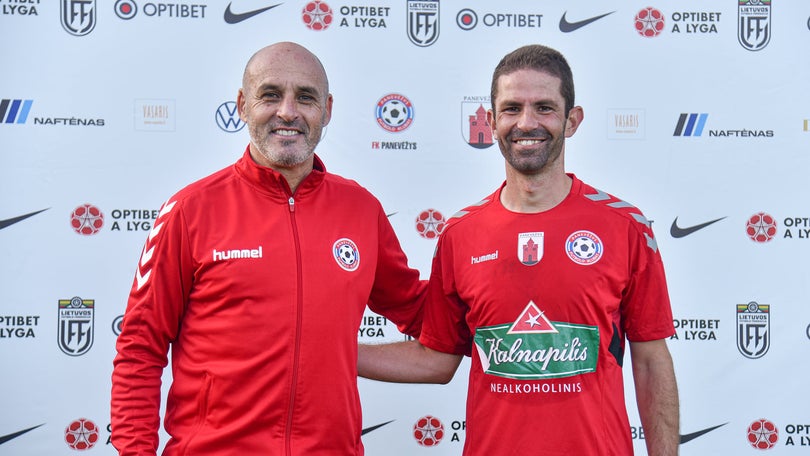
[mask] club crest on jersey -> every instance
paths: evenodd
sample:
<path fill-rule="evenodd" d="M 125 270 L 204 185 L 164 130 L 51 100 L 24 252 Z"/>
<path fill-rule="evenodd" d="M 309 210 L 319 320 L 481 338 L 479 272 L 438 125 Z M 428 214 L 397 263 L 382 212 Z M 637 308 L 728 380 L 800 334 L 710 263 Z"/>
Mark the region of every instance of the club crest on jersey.
<path fill-rule="evenodd" d="M 522 264 L 529 266 L 533 266 L 539 262 L 543 255 L 543 248 L 544 232 L 530 232 L 528 233 L 519 233 L 518 236 L 517 257 Z"/>
<path fill-rule="evenodd" d="M 603 244 L 599 237 L 595 234 L 589 231 L 576 231 L 568 237 L 565 246 L 566 252 L 571 260 L 578 264 L 585 265 L 590 265 L 594 264 L 600 260 L 603 254 Z"/>
<path fill-rule="evenodd" d="M 357 270 L 359 266 L 360 260 L 359 250 L 354 242 L 347 238 L 341 238 L 336 241 L 333 246 L 333 255 L 338 265 L 343 269 L 351 272 Z"/>

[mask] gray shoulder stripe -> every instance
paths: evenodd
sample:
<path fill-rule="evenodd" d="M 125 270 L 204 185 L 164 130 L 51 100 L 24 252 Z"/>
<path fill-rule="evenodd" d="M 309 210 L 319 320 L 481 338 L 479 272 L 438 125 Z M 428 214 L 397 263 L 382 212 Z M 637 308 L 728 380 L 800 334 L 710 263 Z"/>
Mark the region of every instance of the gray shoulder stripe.
<path fill-rule="evenodd" d="M 631 215 L 636 221 L 649 227 L 651 227 L 651 225 L 648 219 L 643 215 L 639 213 L 631 213 Z"/>
<path fill-rule="evenodd" d="M 610 197 L 608 194 L 600 190 L 596 189 L 594 189 L 598 192 L 595 194 L 585 194 L 584 196 L 592 200 L 593 201 L 603 201 L 609 199 Z"/>
<path fill-rule="evenodd" d="M 653 252 L 656 252 L 658 247 L 657 246 L 657 241 L 646 233 L 644 233 L 644 235 L 647 241 L 647 246 L 653 250 Z"/>

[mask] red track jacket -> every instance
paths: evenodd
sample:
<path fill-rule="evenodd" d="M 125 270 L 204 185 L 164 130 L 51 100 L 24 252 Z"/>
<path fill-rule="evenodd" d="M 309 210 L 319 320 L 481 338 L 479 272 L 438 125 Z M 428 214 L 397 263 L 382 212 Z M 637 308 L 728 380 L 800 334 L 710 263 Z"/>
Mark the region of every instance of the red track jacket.
<path fill-rule="evenodd" d="M 361 409 L 356 383 L 357 335 L 365 306 L 398 324 L 400 331 L 417 337 L 421 327 L 421 309 L 425 286 L 416 270 L 410 268 L 379 201 L 357 183 L 326 172 L 321 160 L 315 157 L 315 168 L 292 195 L 282 175 L 254 163 L 247 152 L 233 165 L 184 188 L 164 204 L 145 245 L 137 270 L 117 347 L 112 378 L 112 442 L 122 455 L 155 455 L 158 444 L 161 375 L 171 346 L 172 384 L 168 394 L 164 426 L 171 437 L 163 454 L 174 455 L 363 455 Z"/>

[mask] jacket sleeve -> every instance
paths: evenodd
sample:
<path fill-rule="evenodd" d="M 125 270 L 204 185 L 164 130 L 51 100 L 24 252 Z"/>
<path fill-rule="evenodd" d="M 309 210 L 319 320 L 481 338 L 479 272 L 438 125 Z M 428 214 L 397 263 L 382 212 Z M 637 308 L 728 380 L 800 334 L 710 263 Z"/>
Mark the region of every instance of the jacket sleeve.
<path fill-rule="evenodd" d="M 167 355 L 169 347 L 177 335 L 190 288 L 193 272 L 184 219 L 180 205 L 175 201 L 168 201 L 162 208 L 148 237 L 138 263 L 124 318 L 122 330 L 116 342 L 117 353 L 113 363 L 111 402 L 111 421 L 112 443 L 121 455 L 155 455 L 158 447 L 159 413 L 161 397 L 161 375 L 168 361 Z"/>
<path fill-rule="evenodd" d="M 384 211 L 380 208 L 378 219 L 378 259 L 374 285 L 368 305 L 371 310 L 387 318 L 396 324 L 400 332 L 418 338 L 421 332 L 422 320 L 422 310 L 426 296 L 427 282 L 419 279 L 419 271 L 408 266 L 407 258 Z"/>

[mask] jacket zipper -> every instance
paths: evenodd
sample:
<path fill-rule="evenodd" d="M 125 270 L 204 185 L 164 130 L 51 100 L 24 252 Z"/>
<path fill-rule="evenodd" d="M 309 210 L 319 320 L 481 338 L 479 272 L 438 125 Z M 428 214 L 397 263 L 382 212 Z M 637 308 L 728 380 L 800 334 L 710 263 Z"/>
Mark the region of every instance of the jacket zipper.
<path fill-rule="evenodd" d="M 294 349 L 292 375 L 286 427 L 285 432 L 285 451 L 288 456 L 292 455 L 291 444 L 297 380 L 299 367 L 301 330 L 303 317 L 302 263 L 300 243 L 295 216 L 295 202 L 292 196 L 288 200 L 289 209 L 295 249 L 297 281 L 296 312 L 296 325 L 294 335 Z"/>

